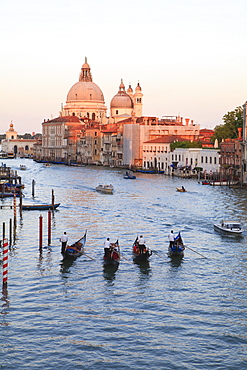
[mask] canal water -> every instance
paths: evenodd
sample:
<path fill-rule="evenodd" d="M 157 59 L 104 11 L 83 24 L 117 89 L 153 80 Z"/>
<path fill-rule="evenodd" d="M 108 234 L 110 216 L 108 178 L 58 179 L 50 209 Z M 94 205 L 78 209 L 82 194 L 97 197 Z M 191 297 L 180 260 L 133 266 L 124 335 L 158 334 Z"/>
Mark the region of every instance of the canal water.
<path fill-rule="evenodd" d="M 50 247 L 47 246 L 47 211 L 23 211 L 22 218 L 17 217 L 17 239 L 9 254 L 8 290 L 1 297 L 1 369 L 89 369 L 100 370 L 109 369 L 134 370 L 143 369 L 194 370 L 219 369 L 230 370 L 247 368 L 246 288 L 247 264 L 246 232 L 242 237 L 225 236 L 214 231 L 213 224 L 224 219 L 237 219 L 247 228 L 247 189 L 231 189 L 224 187 L 203 186 L 195 180 L 166 177 L 162 175 L 137 174 L 137 180 L 127 180 L 123 178 L 124 171 L 113 168 L 53 165 L 49 168 L 27 159 L 3 160 L 21 175 L 25 186 L 23 204 L 40 203 L 50 203 L 53 188 L 56 202 L 62 203 L 52 217 L 52 239 Z M 80 238 L 87 229 L 86 255 L 70 263 L 63 263 L 60 252 L 60 237 L 66 230 L 71 243 Z M 102 265 L 103 245 L 107 236 L 112 242 L 118 239 L 123 257 L 117 271 L 105 271 Z M 137 265 L 132 262 L 131 249 L 134 239 L 142 233 L 148 246 L 154 250 L 149 265 Z M 173 263 L 167 256 L 168 234 L 172 228 L 175 233 L 180 232 L 186 246 L 184 260 L 180 263 Z M 114 195 L 102 194 L 95 191 L 97 184 L 111 184 L 115 187 Z M 9 219 L 13 217 L 13 210 L 5 207 L 0 210 L 1 225 L 5 221 L 7 232 Z M 39 215 L 43 215 L 43 251 L 39 251 Z M 177 192 L 175 188 L 183 185 L 187 190 L 186 194 Z M 0 200 L 0 205 L 11 205 L 11 199 Z M 35 199 L 32 198 L 32 180 L 35 180 Z M 19 171 L 20 163 L 27 166 L 27 171 Z"/>

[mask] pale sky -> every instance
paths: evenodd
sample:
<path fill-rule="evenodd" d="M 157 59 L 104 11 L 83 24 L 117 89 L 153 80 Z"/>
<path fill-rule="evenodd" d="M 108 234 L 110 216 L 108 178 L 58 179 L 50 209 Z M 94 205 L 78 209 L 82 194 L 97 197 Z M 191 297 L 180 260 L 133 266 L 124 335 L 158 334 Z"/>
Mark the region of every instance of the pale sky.
<path fill-rule="evenodd" d="M 126 89 L 130 83 L 134 89 L 139 81 L 143 94 L 143 115 L 152 116 L 178 115 L 192 119 L 202 127 L 212 128 L 221 123 L 223 115 L 241 105 L 247 100 L 247 0 L 239 0 L 106 0 L 9 0 L 1 1 L 0 14 L 0 48 L 1 52 L 0 65 L 0 133 L 6 133 L 12 120 L 15 130 L 22 134 L 29 132 L 41 132 L 43 119 L 58 117 L 61 104 L 65 104 L 68 91 L 79 79 L 80 70 L 86 56 L 91 69 L 93 80 L 102 90 L 109 115 L 110 101 L 117 92 L 122 77 Z"/>

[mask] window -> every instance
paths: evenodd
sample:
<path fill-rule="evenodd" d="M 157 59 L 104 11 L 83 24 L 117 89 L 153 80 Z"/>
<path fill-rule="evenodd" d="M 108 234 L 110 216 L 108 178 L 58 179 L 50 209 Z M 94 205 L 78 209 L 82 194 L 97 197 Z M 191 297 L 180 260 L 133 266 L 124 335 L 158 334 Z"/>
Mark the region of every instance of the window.
<path fill-rule="evenodd" d="M 217 160 L 215 156 L 214 160 L 214 164 L 217 164 Z"/>
<path fill-rule="evenodd" d="M 116 110 L 116 115 L 118 115 L 118 110 Z"/>
<path fill-rule="evenodd" d="M 206 155 L 205 159 L 205 163 L 208 163 L 208 159 Z"/>
<path fill-rule="evenodd" d="M 97 132 L 95 132 L 95 136 L 97 136 Z"/>
<path fill-rule="evenodd" d="M 203 156 L 201 156 L 201 163 L 203 163 Z"/>
<path fill-rule="evenodd" d="M 212 162 L 212 157 L 210 157 L 210 165 Z"/>

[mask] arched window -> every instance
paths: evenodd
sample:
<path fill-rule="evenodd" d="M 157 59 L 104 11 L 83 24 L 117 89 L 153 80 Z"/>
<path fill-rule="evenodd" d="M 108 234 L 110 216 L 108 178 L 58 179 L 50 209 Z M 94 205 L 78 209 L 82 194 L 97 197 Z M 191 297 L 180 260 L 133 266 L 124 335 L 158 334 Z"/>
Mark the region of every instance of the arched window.
<path fill-rule="evenodd" d="M 27 144 L 25 147 L 25 151 L 28 151 L 29 150 L 29 146 Z"/>
<path fill-rule="evenodd" d="M 95 120 L 95 113 L 92 113 L 92 120 Z"/>

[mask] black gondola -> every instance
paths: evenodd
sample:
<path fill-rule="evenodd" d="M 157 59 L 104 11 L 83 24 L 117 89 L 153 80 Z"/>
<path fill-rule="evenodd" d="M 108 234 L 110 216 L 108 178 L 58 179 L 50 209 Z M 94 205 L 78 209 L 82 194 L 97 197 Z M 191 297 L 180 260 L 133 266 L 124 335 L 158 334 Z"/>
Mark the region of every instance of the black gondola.
<path fill-rule="evenodd" d="M 63 255 L 64 259 L 75 259 L 83 254 L 84 249 L 86 242 L 86 237 L 87 231 L 86 231 L 83 237 L 71 245 L 66 247 L 65 251 Z"/>
<path fill-rule="evenodd" d="M 120 259 L 120 249 L 118 241 L 118 239 L 115 243 L 111 243 L 110 246 L 111 247 L 107 250 L 105 250 L 105 255 L 104 253 L 103 259 L 104 267 L 109 266 L 111 266 L 118 267 Z"/>
<path fill-rule="evenodd" d="M 141 250 L 139 246 L 138 239 L 138 237 L 137 237 L 133 244 L 132 251 L 133 258 L 134 262 L 138 262 L 136 263 L 148 261 L 150 256 L 152 255 L 152 250 L 148 249 L 145 245 L 144 248 Z"/>
<path fill-rule="evenodd" d="M 172 258 L 178 258 L 182 259 L 184 256 L 184 251 L 185 247 L 183 243 L 182 238 L 179 232 L 178 235 L 175 237 L 174 242 L 172 246 L 169 245 L 168 250 L 168 256 Z"/>

